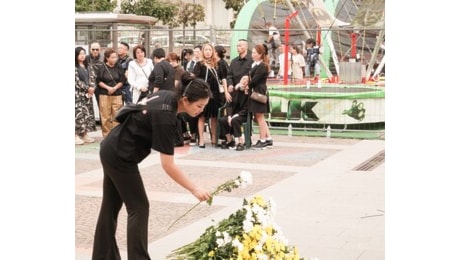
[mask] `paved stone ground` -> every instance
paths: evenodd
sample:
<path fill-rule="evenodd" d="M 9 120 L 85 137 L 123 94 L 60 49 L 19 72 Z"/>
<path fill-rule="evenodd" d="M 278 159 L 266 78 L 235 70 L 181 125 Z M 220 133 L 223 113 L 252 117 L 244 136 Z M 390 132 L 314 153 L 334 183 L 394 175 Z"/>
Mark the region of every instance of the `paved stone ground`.
<path fill-rule="evenodd" d="M 176 219 L 196 203 L 195 199 L 184 189 L 172 181 L 162 170 L 158 160 L 158 154 L 154 152 L 140 164 L 141 173 L 150 201 L 149 239 L 150 247 L 157 249 L 151 254 L 152 259 L 163 259 L 170 248 L 163 248 L 165 243 L 172 248 L 178 248 L 170 244 L 177 239 L 170 239 L 179 234 L 189 234 L 190 239 L 198 237 L 205 229 L 197 230 L 190 234 L 189 229 L 207 219 L 214 219 L 219 218 L 219 214 L 234 205 L 241 205 L 242 198 L 277 187 L 300 174 L 310 178 L 313 173 L 308 176 L 309 169 L 313 169 L 322 162 L 326 162 L 339 154 L 346 154 L 346 150 L 353 147 L 363 141 L 355 139 L 339 139 L 333 138 L 273 136 L 275 145 L 274 149 L 236 151 L 213 148 L 209 146 L 205 149 L 187 145 L 176 149 L 176 161 L 186 172 L 191 178 L 204 187 L 211 190 L 228 179 L 236 177 L 241 170 L 248 170 L 253 174 L 254 184 L 245 189 L 239 189 L 229 193 L 224 193 L 215 200 L 212 206 L 203 203 L 183 219 L 170 230 L 166 228 Z M 98 142 L 75 147 L 75 176 L 76 180 L 75 201 L 75 226 L 76 260 L 82 260 L 90 259 L 94 229 L 98 214 L 101 201 L 102 171 L 98 156 L 100 138 L 100 132 L 90 133 Z M 123 207 L 120 213 L 117 234 L 118 244 L 123 255 L 126 249 L 126 212 Z M 361 259 L 384 259 L 383 233 L 380 229 L 377 235 L 379 243 L 368 257 L 361 252 Z M 369 158 L 375 153 L 371 151 L 362 158 Z M 383 188 L 383 179 L 379 178 L 377 184 Z M 339 259 L 356 259 L 358 255 L 353 254 L 353 258 L 345 257 Z M 280 189 L 281 194 L 292 191 Z M 314 184 L 317 189 L 321 191 L 320 184 Z M 299 189 L 296 194 L 301 195 L 303 191 Z M 305 251 L 311 248 L 305 243 Z M 182 241 L 177 241 L 178 245 L 183 245 Z M 382 199 L 380 192 L 377 201 Z M 378 222 L 379 229 L 383 222 Z M 321 259 L 338 259 L 340 258 L 322 258 Z M 339 161 L 337 168 L 341 167 Z"/>

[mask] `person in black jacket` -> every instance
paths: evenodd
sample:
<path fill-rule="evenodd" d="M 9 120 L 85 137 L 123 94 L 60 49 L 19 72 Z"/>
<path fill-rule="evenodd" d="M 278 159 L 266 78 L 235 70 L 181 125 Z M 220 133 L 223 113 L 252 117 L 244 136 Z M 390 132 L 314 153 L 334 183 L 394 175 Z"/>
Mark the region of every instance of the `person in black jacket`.
<path fill-rule="evenodd" d="M 266 84 L 269 73 L 269 66 L 268 49 L 266 45 L 258 44 L 253 48 L 252 53 L 253 64 L 251 65 L 251 69 L 249 73 L 250 80 L 249 85 L 249 96 L 255 91 L 264 95 L 269 96 L 268 89 Z M 248 111 L 253 113 L 259 127 L 259 139 L 256 144 L 251 147 L 263 149 L 273 147 L 273 143 L 268 126 L 265 120 L 265 114 L 270 112 L 269 102 L 269 98 L 266 103 L 260 103 L 252 99 L 249 99 L 248 104 Z"/>
<path fill-rule="evenodd" d="M 235 149 L 238 151 L 244 151 L 244 140 L 242 134 L 242 124 L 247 122 L 247 116 L 248 112 L 247 108 L 248 96 L 248 92 L 247 90 L 249 78 L 248 76 L 244 76 L 238 84 L 234 88 L 235 93 L 233 94 L 233 98 L 231 103 L 227 104 L 226 111 L 226 116 L 220 117 L 219 120 L 220 128 L 222 133 L 225 137 L 226 141 L 221 145 L 222 149 Z M 232 134 L 234 138 L 232 141 Z"/>
<path fill-rule="evenodd" d="M 175 72 L 172 66 L 165 58 L 166 55 L 164 49 L 158 48 L 153 50 L 152 56 L 154 64 L 154 69 L 149 77 L 149 91 L 154 92 L 161 90 L 167 90 L 174 91 L 175 87 L 174 80 L 175 82 Z"/>
<path fill-rule="evenodd" d="M 122 123 L 115 127 L 101 143 L 100 148 L 100 158 L 104 173 L 102 201 L 95 231 L 92 256 L 93 260 L 121 259 L 116 239 L 117 219 L 124 203 L 128 214 L 127 233 L 127 251 L 128 259 L 151 259 L 148 250 L 148 235 L 149 201 L 138 165 L 150 154 L 152 149 L 158 152 L 163 170 L 177 183 L 186 189 L 200 201 L 208 200 L 211 196 L 208 191 L 194 183 L 174 162 L 174 142 L 177 122 L 176 117 L 178 113 L 186 113 L 191 116 L 195 117 L 201 113 L 208 102 L 211 94 L 209 87 L 203 80 L 192 77 L 187 72 L 182 79 L 183 86 L 176 91 L 160 90 L 139 101 L 142 105 L 141 109 L 133 109 L 121 119 Z M 131 108 L 137 104 L 123 108 Z"/>
<path fill-rule="evenodd" d="M 130 58 L 128 53 L 129 49 L 129 44 L 125 42 L 120 42 L 120 43 L 118 47 L 118 63 L 125 73 L 126 78 L 127 76 L 127 72 L 129 64 L 133 59 L 131 57 Z M 123 85 L 122 90 L 122 96 L 125 104 L 129 104 L 133 103 L 133 96 L 129 82 L 128 81 Z"/>

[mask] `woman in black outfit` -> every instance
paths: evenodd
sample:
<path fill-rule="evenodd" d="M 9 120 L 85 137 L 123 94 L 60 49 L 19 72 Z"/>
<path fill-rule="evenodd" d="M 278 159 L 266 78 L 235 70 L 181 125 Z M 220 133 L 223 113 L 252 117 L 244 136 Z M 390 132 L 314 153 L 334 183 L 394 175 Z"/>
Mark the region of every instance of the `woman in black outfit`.
<path fill-rule="evenodd" d="M 102 203 L 95 232 L 92 260 L 117 260 L 121 259 L 115 236 L 117 225 L 117 217 L 124 202 L 128 213 L 127 234 L 127 244 L 128 260 L 150 259 L 148 251 L 148 232 L 149 202 L 139 170 L 138 164 L 149 155 L 152 148 L 160 153 L 160 159 L 163 170 L 177 183 L 192 193 L 198 200 L 203 201 L 210 198 L 209 192 L 193 183 L 174 163 L 174 145 L 177 123 L 176 117 L 178 113 L 186 113 L 191 116 L 196 117 L 201 113 L 208 102 L 211 95 L 209 87 L 203 80 L 194 78 L 187 72 L 183 78 L 183 87 L 179 88 L 177 93 L 167 90 L 161 90 L 148 96 L 141 101 L 140 109 L 136 109 L 131 112 L 123 119 L 117 118 L 121 123 L 111 131 L 101 143 L 100 156 L 104 174 Z"/>
<path fill-rule="evenodd" d="M 223 77 L 220 71 L 217 70 L 217 56 L 214 48 L 211 44 L 207 43 L 202 46 L 202 55 L 203 59 L 194 66 L 193 74 L 197 77 L 203 79 L 209 84 L 213 97 L 209 101 L 209 102 L 204 110 L 202 115 L 200 115 L 198 122 L 199 148 L 205 148 L 204 139 L 204 126 L 206 120 L 210 119 L 211 138 L 211 142 L 212 146 L 216 146 L 217 142 L 216 132 L 217 128 L 217 118 L 218 110 L 223 104 L 219 97 L 220 96 L 219 87 L 219 82 Z"/>
<path fill-rule="evenodd" d="M 249 74 L 250 79 L 248 87 L 249 87 L 249 97 L 254 91 L 269 96 L 268 89 L 266 84 L 269 73 L 269 66 L 268 49 L 266 45 L 258 44 L 253 48 L 252 53 L 253 64 L 252 65 Z M 268 126 L 265 120 L 265 113 L 270 112 L 269 103 L 269 98 L 266 104 L 260 103 L 250 99 L 248 101 L 248 111 L 253 113 L 259 127 L 259 139 L 253 148 L 265 149 L 267 147 L 272 148 L 273 143 Z"/>
<path fill-rule="evenodd" d="M 229 68 L 229 66 L 225 58 L 226 49 L 222 46 L 218 45 L 214 47 L 217 55 L 217 70 L 220 75 L 222 75 L 222 81 L 221 81 L 224 87 L 224 94 L 221 93 L 222 98 L 221 102 L 224 103 L 230 103 L 232 100 L 231 94 L 228 91 L 228 86 L 227 79 Z"/>

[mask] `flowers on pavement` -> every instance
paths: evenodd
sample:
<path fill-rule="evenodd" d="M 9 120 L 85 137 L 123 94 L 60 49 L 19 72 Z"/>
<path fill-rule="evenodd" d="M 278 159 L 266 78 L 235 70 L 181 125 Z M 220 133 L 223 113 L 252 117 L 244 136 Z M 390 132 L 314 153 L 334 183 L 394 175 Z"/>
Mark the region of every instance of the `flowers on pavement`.
<path fill-rule="evenodd" d="M 266 201 L 261 195 L 257 195 L 248 201 L 244 198 L 242 208 L 233 213 L 227 218 L 212 226 L 208 227 L 205 231 L 198 239 L 191 243 L 174 250 L 166 259 L 189 260 L 219 259 L 236 260 L 301 260 L 305 258 L 299 256 L 297 247 L 289 245 L 288 241 L 281 232 L 281 228 L 276 223 L 274 219 L 275 209 L 275 203 L 271 200 Z"/>

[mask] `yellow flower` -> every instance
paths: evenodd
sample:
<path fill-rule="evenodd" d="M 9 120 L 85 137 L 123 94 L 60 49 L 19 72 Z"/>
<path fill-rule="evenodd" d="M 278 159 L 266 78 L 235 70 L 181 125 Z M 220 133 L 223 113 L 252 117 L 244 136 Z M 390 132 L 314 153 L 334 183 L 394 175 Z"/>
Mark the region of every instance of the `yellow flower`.
<path fill-rule="evenodd" d="M 271 226 L 267 226 L 265 229 L 265 232 L 268 233 L 266 234 L 270 236 L 273 235 L 273 227 Z"/>
<path fill-rule="evenodd" d="M 253 205 L 255 204 L 261 206 L 263 208 L 264 208 L 268 205 L 267 204 L 264 199 L 261 195 L 255 195 L 253 199 L 252 199 L 250 203 Z"/>
<path fill-rule="evenodd" d="M 213 257 L 215 254 L 215 252 L 213 250 L 209 252 L 208 255 L 209 257 Z"/>

